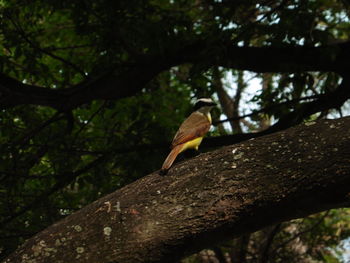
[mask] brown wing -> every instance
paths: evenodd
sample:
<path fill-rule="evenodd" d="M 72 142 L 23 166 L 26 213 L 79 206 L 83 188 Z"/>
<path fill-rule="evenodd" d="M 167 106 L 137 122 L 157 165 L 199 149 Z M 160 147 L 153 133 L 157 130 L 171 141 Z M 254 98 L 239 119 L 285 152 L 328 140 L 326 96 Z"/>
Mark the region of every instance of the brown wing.
<path fill-rule="evenodd" d="M 189 141 L 199 137 L 203 137 L 208 131 L 210 128 L 211 124 L 208 119 L 204 114 L 197 112 L 193 112 L 181 125 L 174 137 L 171 148 L 175 147 L 177 145 L 182 144 Z"/>

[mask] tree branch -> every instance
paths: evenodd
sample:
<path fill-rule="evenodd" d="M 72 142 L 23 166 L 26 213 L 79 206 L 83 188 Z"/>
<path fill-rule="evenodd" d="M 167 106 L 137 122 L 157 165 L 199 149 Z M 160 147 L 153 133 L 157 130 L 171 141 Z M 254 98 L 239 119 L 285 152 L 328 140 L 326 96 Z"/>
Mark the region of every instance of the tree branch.
<path fill-rule="evenodd" d="M 277 225 L 270 227 L 268 235 L 265 239 L 263 244 L 261 253 L 259 263 L 268 263 L 269 261 L 269 251 L 272 245 L 273 241 L 275 237 L 278 233 L 279 232 L 281 227 L 281 223 L 277 224 Z"/>
<path fill-rule="evenodd" d="M 316 99 L 320 97 L 320 95 L 311 95 L 313 96 L 302 97 L 297 99 L 287 100 L 283 102 L 274 104 L 268 107 L 260 109 L 261 110 L 255 110 L 250 113 L 243 115 L 231 118 L 227 118 L 222 120 L 213 121 L 213 125 L 216 126 L 220 124 L 228 121 L 232 121 L 239 120 L 245 118 L 254 116 L 261 113 L 265 113 L 274 109 L 277 109 L 283 106 L 292 106 L 301 102 L 301 101 L 308 100 L 312 100 Z"/>
<path fill-rule="evenodd" d="M 350 76 L 344 76 L 343 80 L 339 86 L 335 91 L 320 95 L 318 99 L 316 100 L 299 105 L 299 107 L 293 111 L 285 115 L 275 124 L 266 130 L 264 131 L 268 133 L 281 130 L 297 124 L 304 120 L 307 117 L 313 114 L 331 109 L 336 109 L 341 107 L 350 97 Z"/>
<path fill-rule="evenodd" d="M 240 47 L 232 45 L 230 41 L 226 41 L 211 43 L 207 41 L 200 40 L 184 47 L 182 42 L 182 48 L 168 51 L 168 53 L 152 56 L 140 56 L 134 64 L 117 65 L 109 71 L 66 89 L 53 90 L 41 87 L 27 85 L 0 73 L 0 105 L 2 109 L 24 104 L 29 104 L 49 106 L 61 111 L 68 111 L 96 99 L 111 100 L 119 99 L 137 94 L 151 80 L 161 72 L 175 66 L 187 63 L 206 63 L 208 67 L 217 66 L 259 72 L 289 72 L 312 71 L 332 71 L 342 74 L 350 67 L 348 58 L 350 51 L 350 42 L 318 47 L 289 46 L 283 47 Z"/>
<path fill-rule="evenodd" d="M 17 20 L 17 22 L 9 15 L 5 15 L 6 18 L 10 20 L 13 25 L 16 29 L 18 34 L 31 46 L 35 49 L 67 65 L 71 67 L 79 73 L 84 77 L 86 77 L 86 76 L 85 72 L 76 65 L 73 63 L 61 57 L 54 54 L 49 51 L 42 48 L 38 45 L 33 42 L 27 35 Z"/>
<path fill-rule="evenodd" d="M 277 251 L 285 246 L 292 241 L 305 234 L 312 231 L 313 230 L 324 221 L 324 219 L 328 216 L 329 212 L 329 210 L 322 215 L 322 216 L 315 224 L 308 228 L 296 234 L 287 240 L 278 245 L 277 247 L 273 249 L 273 253 L 276 253 Z"/>
<path fill-rule="evenodd" d="M 48 228 L 29 240 L 5 261 L 5 263 L 30 262 L 88 262 L 93 263 L 116 262 L 130 263 L 149 262 L 165 262 L 170 258 L 174 260 L 227 239 L 255 231 L 269 225 L 332 208 L 343 207 L 349 205 L 350 177 L 350 135 L 344 132 L 350 130 L 350 117 L 334 120 L 322 120 L 293 128 L 239 144 L 225 147 L 212 152 L 200 155 L 188 161 L 175 165 L 164 178 L 154 173 L 100 199 Z"/>
<path fill-rule="evenodd" d="M 220 42 L 208 44 L 208 41 L 202 40 L 185 47 L 181 50 L 177 52 L 177 58 L 178 62 L 197 63 L 205 61 L 211 66 L 215 65 L 242 70 L 248 70 L 260 73 L 269 72 L 292 72 L 315 71 L 332 71 L 341 74 L 347 71 L 350 62 L 346 59 L 350 51 L 350 42 L 338 43 L 320 47 L 302 46 L 293 46 L 275 47 L 271 46 L 267 47 L 240 47 L 232 44 L 228 41 L 224 40 Z"/>

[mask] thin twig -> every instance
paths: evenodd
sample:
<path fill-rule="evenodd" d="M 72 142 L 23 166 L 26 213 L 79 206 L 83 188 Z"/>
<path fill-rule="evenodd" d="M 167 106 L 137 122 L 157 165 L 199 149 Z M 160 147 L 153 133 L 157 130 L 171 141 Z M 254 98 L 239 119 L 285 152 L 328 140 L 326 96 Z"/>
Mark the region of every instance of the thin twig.
<path fill-rule="evenodd" d="M 109 155 L 102 155 L 91 162 L 84 167 L 74 172 L 57 175 L 54 177 L 58 178 L 62 179 L 61 180 L 57 182 L 49 189 L 35 198 L 34 201 L 27 205 L 23 207 L 18 211 L 14 213 L 10 216 L 2 220 L 0 223 L 1 226 L 4 226 L 11 222 L 18 217 L 24 214 L 28 211 L 33 208 L 37 205 L 41 203 L 54 193 L 68 185 L 76 178 L 80 175 L 95 167 L 98 163 L 104 160 Z"/>
<path fill-rule="evenodd" d="M 10 20 L 14 26 L 20 34 L 23 39 L 34 48 L 47 55 L 55 59 L 60 61 L 65 64 L 71 67 L 81 74 L 84 77 L 86 77 L 86 73 L 73 63 L 67 60 L 48 51 L 42 48 L 31 41 L 27 36 L 25 32 L 21 26 L 13 20 L 13 19 L 10 15 L 6 15 Z"/>
<path fill-rule="evenodd" d="M 273 250 L 273 254 L 275 252 L 297 238 L 311 231 L 320 224 L 321 224 L 324 219 L 329 215 L 330 211 L 331 210 L 329 210 L 325 212 L 325 213 L 314 225 L 307 229 L 298 233 L 289 239 L 282 243 Z"/>
<path fill-rule="evenodd" d="M 311 96 L 304 97 L 297 99 L 290 100 L 277 104 L 275 104 L 269 107 L 263 108 L 263 109 L 251 112 L 251 113 L 236 117 L 232 118 L 228 118 L 223 120 L 214 121 L 212 125 L 217 126 L 219 124 L 229 121 L 238 120 L 256 115 L 260 113 L 262 113 L 272 109 L 277 108 L 284 105 L 293 104 L 297 103 L 301 101 L 306 100 L 316 99 L 320 97 L 322 95 L 313 95 Z"/>
<path fill-rule="evenodd" d="M 23 146 L 26 143 L 35 135 L 45 128 L 46 127 L 55 122 L 62 119 L 64 117 L 59 115 L 62 112 L 56 112 L 54 115 L 47 120 L 45 121 L 34 129 L 29 132 L 23 136 L 11 145 L 13 146 L 18 144 Z"/>

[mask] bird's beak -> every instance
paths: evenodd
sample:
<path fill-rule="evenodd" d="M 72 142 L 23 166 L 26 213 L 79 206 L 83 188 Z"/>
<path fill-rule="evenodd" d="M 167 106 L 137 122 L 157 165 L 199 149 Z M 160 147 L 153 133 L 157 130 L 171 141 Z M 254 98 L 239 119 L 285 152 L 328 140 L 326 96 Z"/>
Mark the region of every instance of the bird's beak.
<path fill-rule="evenodd" d="M 217 106 L 217 104 L 213 102 L 209 105 L 214 107 Z"/>

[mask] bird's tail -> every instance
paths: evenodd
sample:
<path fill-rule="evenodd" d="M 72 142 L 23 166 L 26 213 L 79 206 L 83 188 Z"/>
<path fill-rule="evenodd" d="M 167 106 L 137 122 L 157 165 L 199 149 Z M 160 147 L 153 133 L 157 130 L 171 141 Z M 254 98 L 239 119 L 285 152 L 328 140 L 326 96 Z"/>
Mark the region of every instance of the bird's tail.
<path fill-rule="evenodd" d="M 175 160 L 178 154 L 180 153 L 183 146 L 182 144 L 180 145 L 178 145 L 173 148 L 165 160 L 162 166 L 161 171 L 162 173 L 166 173 L 171 166 Z"/>

